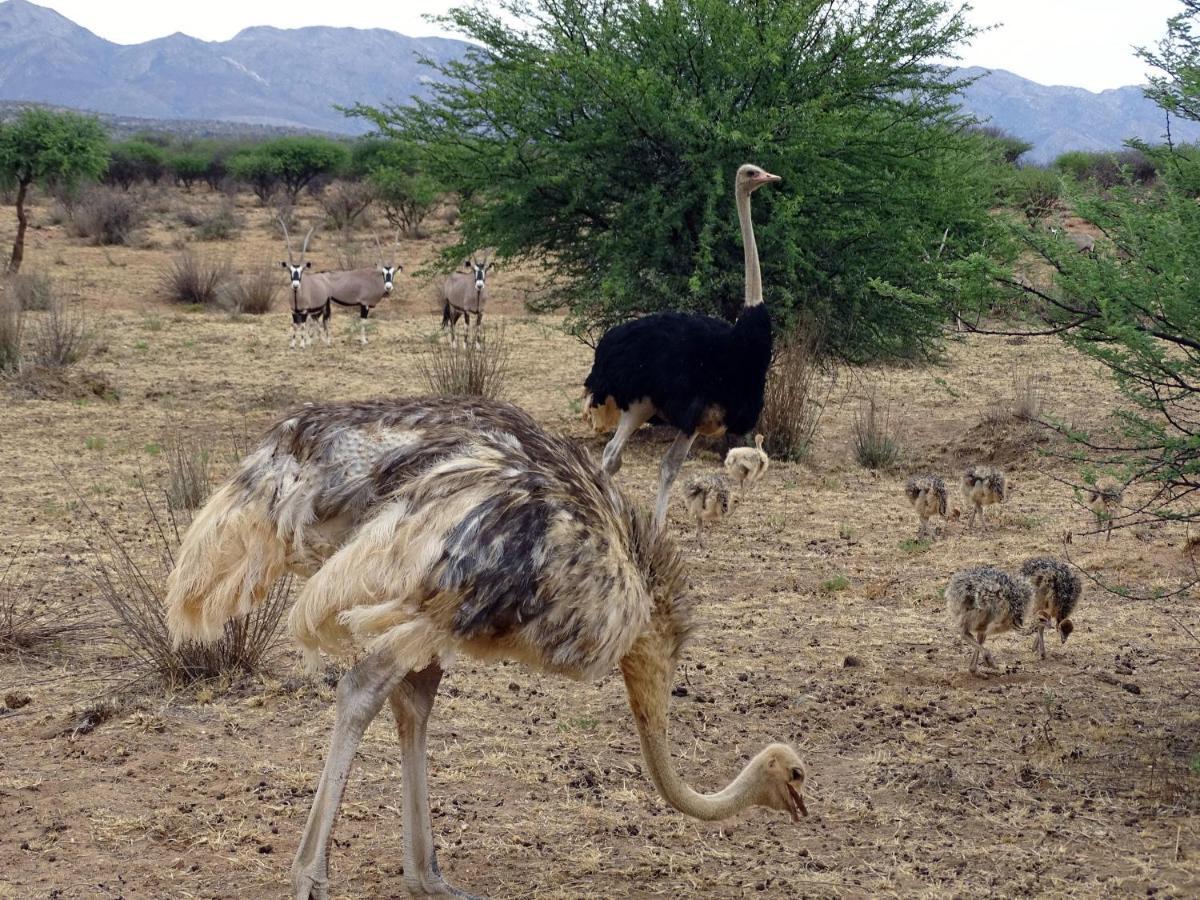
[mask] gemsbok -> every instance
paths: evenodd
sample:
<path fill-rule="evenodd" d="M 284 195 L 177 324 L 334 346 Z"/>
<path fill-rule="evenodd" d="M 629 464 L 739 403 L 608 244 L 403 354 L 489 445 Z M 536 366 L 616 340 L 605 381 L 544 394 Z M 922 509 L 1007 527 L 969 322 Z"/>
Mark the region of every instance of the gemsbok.
<path fill-rule="evenodd" d="M 300 349 L 306 348 L 309 342 L 308 323 L 310 317 L 314 325 L 323 318 L 325 343 L 330 344 L 328 323 L 330 312 L 326 280 L 327 273 L 309 273 L 305 270 L 311 269 L 311 261 L 306 261 L 306 252 L 315 227 L 310 226 L 303 243 L 299 262 L 295 262 L 293 249 L 286 224 L 280 216 L 279 221 L 283 231 L 287 247 L 288 259 L 280 264 L 290 273 L 292 333 L 289 349 L 295 349 L 298 337 Z"/>
<path fill-rule="evenodd" d="M 375 240 L 379 255 L 379 264 L 377 268 L 362 268 L 344 271 L 326 273 L 330 300 L 338 305 L 350 307 L 357 306 L 360 311 L 360 344 L 367 344 L 366 324 L 371 310 L 393 292 L 395 273 L 403 271 L 403 267 L 397 264 L 395 257 L 399 246 L 399 231 L 397 231 L 392 248 L 392 258 L 390 264 L 384 264 L 382 248 L 377 236 Z"/>
<path fill-rule="evenodd" d="M 464 347 L 471 331 L 471 315 L 475 317 L 473 334 L 475 346 L 479 346 L 479 337 L 483 311 L 489 298 L 489 293 L 486 281 L 487 274 L 495 262 L 488 256 L 481 263 L 473 256 L 464 262 L 464 267 L 470 267 L 472 272 L 458 271 L 448 276 L 442 284 L 443 315 L 442 328 L 449 326 L 451 346 L 456 346 L 455 327 L 460 317 L 465 317 L 465 327 L 468 333 L 464 337 Z"/>

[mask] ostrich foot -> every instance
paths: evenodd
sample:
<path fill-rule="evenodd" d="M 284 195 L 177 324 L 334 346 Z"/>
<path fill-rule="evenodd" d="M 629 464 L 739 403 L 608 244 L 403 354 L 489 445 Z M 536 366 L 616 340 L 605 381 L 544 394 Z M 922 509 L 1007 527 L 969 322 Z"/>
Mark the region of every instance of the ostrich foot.
<path fill-rule="evenodd" d="M 293 869 L 292 876 L 293 895 L 295 900 L 329 900 L 329 885 L 326 867 L 322 865 L 312 864 L 298 869 Z"/>
<path fill-rule="evenodd" d="M 457 889 L 446 881 L 442 876 L 435 861 L 430 869 L 425 872 L 417 873 L 411 877 L 405 876 L 405 885 L 412 897 L 443 897 L 448 896 L 462 898 L 469 900 L 485 900 Z"/>

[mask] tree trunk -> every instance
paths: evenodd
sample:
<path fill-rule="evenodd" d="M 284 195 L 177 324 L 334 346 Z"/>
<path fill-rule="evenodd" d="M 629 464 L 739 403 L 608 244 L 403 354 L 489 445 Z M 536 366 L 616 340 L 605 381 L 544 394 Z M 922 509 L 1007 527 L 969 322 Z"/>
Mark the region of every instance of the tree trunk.
<path fill-rule="evenodd" d="M 12 252 L 7 270 L 9 274 L 17 274 L 23 261 L 25 236 L 28 222 L 25 203 L 29 181 L 20 180 L 16 200 L 16 207 L 18 224 Z"/>

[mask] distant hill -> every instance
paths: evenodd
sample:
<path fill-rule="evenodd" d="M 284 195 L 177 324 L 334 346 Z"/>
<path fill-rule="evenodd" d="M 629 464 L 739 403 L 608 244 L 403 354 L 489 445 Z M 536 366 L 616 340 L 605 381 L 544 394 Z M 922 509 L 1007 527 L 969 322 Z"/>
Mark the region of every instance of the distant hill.
<path fill-rule="evenodd" d="M 408 102 L 415 96 L 428 96 L 428 70 L 418 62 L 424 56 L 443 63 L 462 55 L 468 43 L 442 38 L 411 38 L 388 30 L 315 27 L 298 29 L 248 28 L 225 42 L 205 42 L 179 33 L 128 47 L 104 40 L 55 12 L 23 0 L 0 1 L 0 100 L 29 101 L 90 110 L 123 120 L 192 120 L 204 123 L 170 130 L 214 134 L 212 123 L 272 126 L 285 130 L 310 129 L 352 134 L 367 130 L 364 121 L 345 118 L 334 106 Z M 979 117 L 1036 145 L 1027 160 L 1043 163 L 1070 149 L 1118 150 L 1127 137 L 1159 140 L 1165 128 L 1161 112 L 1136 86 L 1094 93 L 1079 88 L 1044 86 L 1002 70 L 963 69 L 963 75 L 984 75 L 964 93 L 964 107 Z M 1200 141 L 1200 124 L 1173 122 L 1176 140 Z"/>

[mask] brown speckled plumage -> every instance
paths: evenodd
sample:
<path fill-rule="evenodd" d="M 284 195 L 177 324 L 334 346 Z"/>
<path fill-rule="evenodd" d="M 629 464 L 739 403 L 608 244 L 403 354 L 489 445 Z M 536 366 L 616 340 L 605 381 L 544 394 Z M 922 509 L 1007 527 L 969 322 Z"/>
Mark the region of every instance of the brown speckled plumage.
<path fill-rule="evenodd" d="M 791 746 L 773 743 L 756 755 L 723 790 L 707 795 L 692 790 L 674 769 L 668 737 L 668 709 L 673 672 L 691 629 L 693 607 L 676 544 L 626 499 L 574 442 L 545 433 L 525 412 L 506 404 L 462 398 L 309 405 L 279 422 L 200 512 L 186 534 L 168 583 L 167 623 L 175 642 L 217 640 L 228 621 L 248 611 L 286 569 L 312 574 L 292 609 L 291 628 L 313 663 L 320 651 L 356 656 L 356 663 L 339 681 L 331 747 L 292 869 L 292 897 L 327 896 L 328 852 L 341 795 L 359 740 L 385 702 L 391 706 L 402 750 L 403 878 L 413 895 L 463 895 L 446 884 L 436 864 L 425 771 L 426 725 L 442 673 L 454 655 L 521 661 L 532 668 L 582 679 L 596 679 L 621 667 L 648 774 L 669 804 L 705 821 L 728 818 L 752 806 L 769 807 L 798 819 L 803 813 L 804 764 Z"/>
<path fill-rule="evenodd" d="M 968 525 L 973 525 L 977 514 L 986 528 L 986 516 L 983 509 L 987 506 L 1004 502 L 1008 498 L 1009 488 L 1006 476 L 999 470 L 989 466 L 973 465 L 965 469 L 961 482 L 962 490 L 965 498 L 973 507 Z"/>
<path fill-rule="evenodd" d="M 1053 624 L 1059 633 L 1061 642 L 1065 643 L 1074 628 L 1071 616 L 1082 596 L 1083 586 L 1080 578 L 1068 565 L 1047 556 L 1027 559 L 1022 566 L 1020 572 L 1032 585 L 1034 592 L 1034 604 L 1033 613 L 1038 621 L 1030 623 L 1038 630 L 1033 649 L 1045 658 L 1044 629 L 1049 624 Z"/>
<path fill-rule="evenodd" d="M 934 516 L 940 516 L 944 518 L 948 516 L 948 494 L 944 481 L 940 476 L 929 474 L 911 476 L 907 481 L 905 487 L 906 496 L 920 518 L 917 539 L 924 537 L 929 527 L 928 520 Z"/>
<path fill-rule="evenodd" d="M 733 511 L 738 502 L 738 498 L 729 479 L 719 472 L 692 477 L 686 484 L 683 493 L 683 499 L 686 507 L 697 522 L 697 539 L 702 543 L 703 524 L 716 522 L 728 517 Z"/>
<path fill-rule="evenodd" d="M 981 654 L 988 666 L 994 666 L 991 653 L 982 647 L 987 636 L 1023 628 L 1032 610 L 1033 587 L 1025 578 L 1015 578 L 995 567 L 983 566 L 955 572 L 944 593 L 952 624 L 960 640 L 973 650 L 970 672 L 976 672 Z"/>

